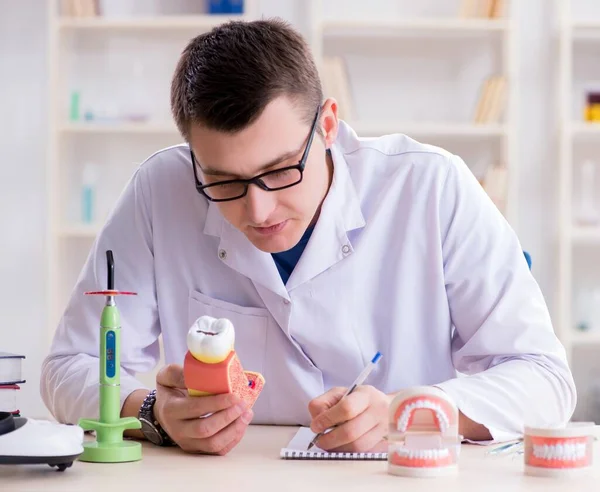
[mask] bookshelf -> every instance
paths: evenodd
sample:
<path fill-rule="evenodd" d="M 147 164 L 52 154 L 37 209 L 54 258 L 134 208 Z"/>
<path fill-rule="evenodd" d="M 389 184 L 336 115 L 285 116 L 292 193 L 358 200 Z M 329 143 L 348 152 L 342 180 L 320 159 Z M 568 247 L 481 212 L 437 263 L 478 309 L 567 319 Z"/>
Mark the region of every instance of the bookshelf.
<path fill-rule="evenodd" d="M 190 38 L 230 19 L 251 19 L 257 16 L 258 0 L 244 0 L 244 13 L 209 13 L 206 1 L 190 0 L 139 2 L 135 0 L 47 0 L 48 30 L 48 125 L 46 186 L 48 209 L 47 243 L 48 247 L 47 276 L 49 340 L 52 336 L 82 266 L 107 214 L 136 167 L 147 157 L 160 148 L 180 143 L 181 139 L 169 111 L 169 90 L 170 78 L 180 53 Z M 93 163 L 96 201 L 92 220 L 83 220 L 81 208 L 81 183 L 88 163 Z M 135 108 L 127 106 L 139 91 L 149 108 L 142 118 L 130 116 Z"/>
<path fill-rule="evenodd" d="M 474 19 L 451 18 L 445 19 L 413 18 L 411 19 L 378 19 L 374 20 L 364 19 L 343 20 L 333 19 L 323 22 L 322 28 L 324 36 L 354 36 L 365 34 L 378 37 L 419 35 L 436 36 L 447 36 L 452 35 L 465 37 L 484 32 L 500 32 L 510 28 L 510 23 L 503 19 Z M 358 34 L 358 28 L 364 31 Z"/>
<path fill-rule="evenodd" d="M 117 31 L 121 30 L 134 31 L 150 30 L 157 31 L 179 30 L 183 29 L 197 32 L 199 30 L 208 30 L 232 18 L 232 16 L 215 14 L 208 15 L 190 15 L 154 17 L 141 17 L 133 19 L 122 18 L 112 19 L 108 19 L 100 17 L 83 17 L 61 18 L 58 21 L 57 26 L 60 31 L 79 30 L 108 31 Z M 244 15 L 237 15 L 235 19 L 245 19 L 250 17 Z"/>
<path fill-rule="evenodd" d="M 308 12 L 309 22 L 308 36 L 322 76 L 327 94 L 334 96 L 340 104 L 341 118 L 348 122 L 360 136 L 370 137 L 399 132 L 423 142 L 441 146 L 463 157 L 513 227 L 517 228 L 518 209 L 517 196 L 518 183 L 516 111 L 518 104 L 516 29 L 513 21 L 509 2 L 492 0 L 426 0 L 419 2 L 404 0 L 389 2 L 375 0 L 365 3 L 352 2 L 352 8 L 342 0 L 311 0 Z M 391 100 L 378 95 L 393 93 L 392 83 L 398 87 L 398 93 L 407 94 Z"/>
<path fill-rule="evenodd" d="M 559 94 L 558 119 L 559 123 L 558 258 L 556 326 L 558 335 L 565 346 L 569 359 L 573 363 L 579 363 L 582 359 L 576 356 L 576 349 L 585 348 L 597 356 L 600 351 L 600 316 L 596 316 L 593 309 L 595 294 L 600 292 L 600 271 L 593 266 L 599 264 L 598 247 L 600 243 L 600 221 L 592 214 L 599 211 L 596 199 L 600 176 L 600 121 L 587 121 L 585 113 L 587 91 L 600 92 L 600 5 L 580 0 L 556 0 L 558 45 L 560 57 L 558 67 Z M 589 209 L 585 200 L 588 195 L 592 197 Z"/>
<path fill-rule="evenodd" d="M 600 92 L 600 3 L 581 0 L 555 0 L 557 45 L 559 57 L 557 65 L 558 96 L 558 208 L 558 253 L 556 287 L 555 329 L 566 350 L 578 390 L 578 399 L 574 420 L 598 420 L 600 388 L 597 384 L 600 348 L 600 271 L 597 267 L 600 263 L 600 221 L 594 216 L 600 212 L 600 204 L 597 200 L 600 180 L 600 121 L 587 121 L 587 92 Z"/>
<path fill-rule="evenodd" d="M 85 122 L 87 123 L 65 123 L 60 125 L 58 129 L 59 132 L 66 135 L 71 134 L 148 134 L 146 135 L 154 134 L 177 135 L 178 131 L 174 123 L 145 123 L 123 122 L 109 124 L 103 123 Z"/>
<path fill-rule="evenodd" d="M 204 1 L 190 0 L 139 2 L 132 0 L 102 0 L 87 9 L 85 15 L 65 15 L 64 0 L 48 0 L 49 119 L 47 184 L 48 196 L 48 316 L 51 335 L 105 216 L 137 165 L 156 150 L 181 141 L 168 109 L 168 84 L 179 53 L 189 38 L 229 19 L 253 19 L 265 13 L 257 0 L 245 0 L 245 14 L 206 14 Z M 342 70 L 349 54 L 365 55 L 369 61 L 373 52 L 405 60 L 394 70 L 382 72 L 382 76 L 356 78 L 350 73 L 350 91 L 367 95 L 367 103 L 350 102 L 347 121 L 363 136 L 375 136 L 400 131 L 420 140 L 440 145 L 461 155 L 484 179 L 494 164 L 501 164 L 508 177 L 508 186 L 500 192 L 508 220 L 516 227 L 518 170 L 516 163 L 515 109 L 517 101 L 515 29 L 506 4 L 503 14 L 495 17 L 459 11 L 463 0 L 385 1 L 309 0 L 299 13 L 307 22 L 309 39 L 321 71 L 325 54 L 338 52 L 343 62 L 333 69 Z M 418 92 L 423 78 L 432 82 L 432 100 L 397 113 L 369 111 L 369 98 L 377 95 L 377 81 L 386 78 L 408 94 Z M 475 117 L 486 79 L 501 73 L 509 82 L 502 111 L 489 121 L 477 121 Z M 93 221 L 81 221 L 80 201 L 82 174 L 90 159 L 96 168 L 98 203 Z M 131 89 L 143 78 L 143 96 L 152 103 L 153 111 L 142 118 L 122 117 L 138 108 L 124 108 L 136 91 Z M 413 57 L 423 55 L 426 63 L 418 65 L 417 77 L 407 77 L 402 71 Z M 78 118 L 72 119 L 73 95 L 77 94 Z M 367 70 L 385 67 L 384 62 L 367 65 Z M 330 14 L 356 11 L 354 18 Z M 103 12 L 103 4 L 121 11 Z M 378 8 L 381 16 L 372 15 Z M 365 8 L 371 15 L 363 15 Z"/>
<path fill-rule="evenodd" d="M 486 137 L 501 137 L 506 135 L 507 129 L 503 124 L 491 124 L 481 125 L 465 123 L 448 124 L 443 122 L 439 123 L 416 123 L 397 121 L 384 121 L 367 122 L 363 121 L 357 121 L 353 123 L 353 127 L 360 135 L 372 137 L 394 132 L 399 132 L 414 136 L 447 136 L 452 138 L 467 139 Z"/>

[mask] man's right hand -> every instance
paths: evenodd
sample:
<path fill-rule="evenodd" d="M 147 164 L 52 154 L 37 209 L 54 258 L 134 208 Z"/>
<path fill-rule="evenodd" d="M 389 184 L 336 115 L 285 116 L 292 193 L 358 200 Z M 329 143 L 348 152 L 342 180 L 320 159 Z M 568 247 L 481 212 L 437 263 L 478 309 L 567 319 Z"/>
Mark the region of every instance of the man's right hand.
<path fill-rule="evenodd" d="M 170 437 L 186 452 L 225 455 L 239 443 L 253 417 L 253 413 L 241 399 L 233 394 L 226 394 L 197 397 L 189 396 L 185 386 L 182 366 L 171 364 L 162 368 L 156 376 L 156 401 L 154 407 L 154 416 Z M 203 418 L 207 413 L 212 415 Z"/>

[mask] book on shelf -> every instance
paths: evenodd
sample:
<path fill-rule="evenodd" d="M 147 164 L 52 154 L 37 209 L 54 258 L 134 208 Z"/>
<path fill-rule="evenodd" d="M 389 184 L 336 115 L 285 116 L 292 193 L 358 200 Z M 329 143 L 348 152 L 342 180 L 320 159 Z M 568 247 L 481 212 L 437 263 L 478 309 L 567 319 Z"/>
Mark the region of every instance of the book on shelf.
<path fill-rule="evenodd" d="M 13 413 L 18 416 L 20 413 L 17 402 L 17 393 L 20 389 L 20 385 L 25 383 L 22 371 L 22 362 L 25 356 L 17 354 L 5 352 L 0 352 L 0 411 Z"/>
<path fill-rule="evenodd" d="M 497 123 L 501 121 L 504 111 L 506 99 L 507 84 L 505 76 L 495 75 L 486 79 L 483 84 L 480 92 L 480 96 L 476 106 L 474 118 L 475 123 Z"/>
<path fill-rule="evenodd" d="M 326 97 L 332 97 L 336 99 L 338 103 L 338 118 L 348 121 L 353 119 L 353 114 L 354 108 L 347 68 L 343 58 L 338 56 L 324 57 L 322 67 L 322 75 L 323 89 Z"/>
<path fill-rule="evenodd" d="M 464 18 L 484 18 L 493 19 L 502 18 L 505 14 L 504 10 L 505 6 L 505 0 L 462 0 L 460 7 L 460 16 Z"/>
<path fill-rule="evenodd" d="M 22 376 L 22 361 L 26 356 L 5 352 L 0 352 L 0 385 L 6 385 L 21 384 L 25 382 Z"/>
<path fill-rule="evenodd" d="M 503 215 L 506 212 L 506 204 L 508 184 L 508 171 L 506 166 L 501 164 L 492 164 L 487 170 L 483 177 L 480 179 L 480 183 L 492 201 Z"/>
<path fill-rule="evenodd" d="M 67 17 L 94 17 L 100 15 L 99 0 L 61 0 L 61 15 Z"/>
<path fill-rule="evenodd" d="M 19 415 L 20 413 L 17 402 L 17 393 L 20 389 L 20 385 L 0 385 L 0 412 L 6 412 L 11 413 L 15 415 Z"/>
<path fill-rule="evenodd" d="M 208 14 L 240 14 L 244 13 L 244 0 L 208 0 Z"/>

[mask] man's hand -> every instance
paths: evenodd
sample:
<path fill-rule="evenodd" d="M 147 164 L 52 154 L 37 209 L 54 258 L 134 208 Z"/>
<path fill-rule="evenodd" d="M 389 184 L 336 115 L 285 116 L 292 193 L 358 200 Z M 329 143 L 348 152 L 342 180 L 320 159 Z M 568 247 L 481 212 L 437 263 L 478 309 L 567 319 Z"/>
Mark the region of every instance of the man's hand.
<path fill-rule="evenodd" d="M 346 388 L 333 388 L 323 395 L 312 400 L 309 405 L 309 411 L 312 417 L 311 428 L 313 432 L 318 433 L 337 425 L 337 427 L 319 438 L 317 442 L 318 447 L 327 451 L 340 452 L 350 452 L 383 451 L 387 448 L 384 439 L 388 431 L 388 414 L 391 397 L 371 386 L 359 386 L 352 393 L 342 400 Z"/>
<path fill-rule="evenodd" d="M 253 417 L 253 413 L 240 398 L 232 394 L 196 397 L 189 396 L 184 383 L 183 368 L 178 365 L 172 364 L 163 367 L 157 375 L 156 400 L 154 408 L 155 417 L 166 432 L 183 450 L 192 453 L 199 453 L 224 455 L 233 449 L 240 441 Z M 208 417 L 200 418 L 208 414 L 212 414 Z"/>

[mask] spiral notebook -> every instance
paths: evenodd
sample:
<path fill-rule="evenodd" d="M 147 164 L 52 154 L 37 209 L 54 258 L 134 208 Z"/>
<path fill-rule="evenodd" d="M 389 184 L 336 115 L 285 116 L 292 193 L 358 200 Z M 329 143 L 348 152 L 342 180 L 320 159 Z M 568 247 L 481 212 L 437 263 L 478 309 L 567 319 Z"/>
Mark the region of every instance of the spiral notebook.
<path fill-rule="evenodd" d="M 309 452 L 307 449 L 309 444 L 315 435 L 308 427 L 301 427 L 286 447 L 281 449 L 280 456 L 282 459 L 295 460 L 380 460 L 382 461 L 387 460 L 387 452 L 376 453 L 328 452 L 321 449 L 314 445 Z"/>

